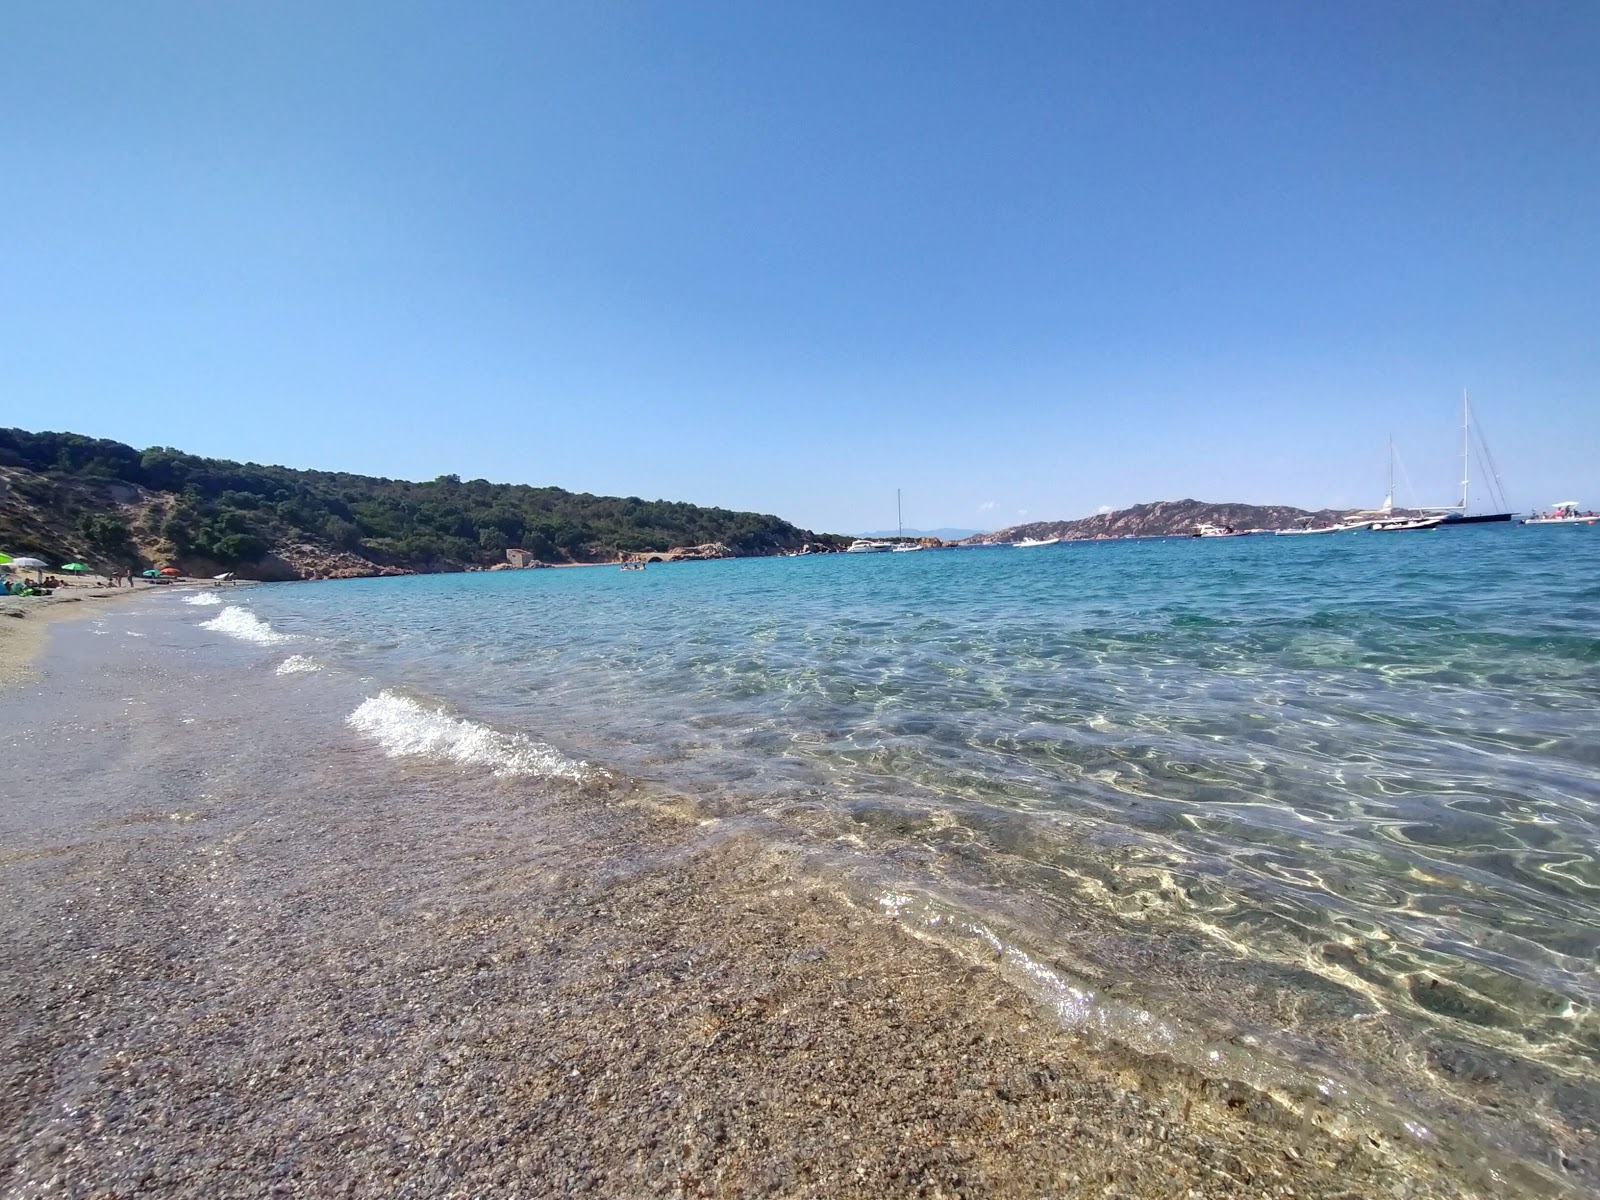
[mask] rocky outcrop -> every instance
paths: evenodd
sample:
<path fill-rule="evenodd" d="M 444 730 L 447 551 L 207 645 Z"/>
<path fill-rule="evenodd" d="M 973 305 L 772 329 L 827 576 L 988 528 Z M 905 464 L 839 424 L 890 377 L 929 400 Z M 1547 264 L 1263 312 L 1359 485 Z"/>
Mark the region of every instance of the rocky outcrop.
<path fill-rule="evenodd" d="M 262 560 L 241 570 L 241 576 L 266 580 L 317 579 L 339 579 L 405 575 L 415 573 L 400 567 L 376 563 L 350 552 L 308 542 L 300 542 L 278 546 Z"/>
<path fill-rule="evenodd" d="M 656 551 L 624 555 L 622 561 L 642 562 L 700 561 L 732 558 L 741 556 L 725 544 L 720 542 L 711 542 L 693 546 L 679 547 L 663 551 Z"/>

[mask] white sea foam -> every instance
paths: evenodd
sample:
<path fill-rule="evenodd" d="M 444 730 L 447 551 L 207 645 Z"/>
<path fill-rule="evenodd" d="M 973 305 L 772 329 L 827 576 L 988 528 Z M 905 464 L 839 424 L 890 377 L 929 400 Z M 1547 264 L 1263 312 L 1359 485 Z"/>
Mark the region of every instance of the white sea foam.
<path fill-rule="evenodd" d="M 181 601 L 187 604 L 201 606 L 216 606 L 222 603 L 221 597 L 211 592 L 198 592 L 184 596 Z"/>
<path fill-rule="evenodd" d="M 319 672 L 324 670 L 324 666 L 314 658 L 307 655 L 295 654 L 284 660 L 276 669 L 276 675 L 287 675 Z"/>
<path fill-rule="evenodd" d="M 394 692 L 385 691 L 364 701 L 347 719 L 348 724 L 375 739 L 391 757 L 416 756 L 487 767 L 497 776 L 531 776 L 581 781 L 593 778 L 598 773 L 582 762 L 571 760 L 552 748 L 522 734 L 510 734 L 451 715 Z"/>
<path fill-rule="evenodd" d="M 240 639 L 266 645 L 283 643 L 291 640 L 288 636 L 273 630 L 270 625 L 245 608 L 227 605 L 214 619 L 202 623 L 201 627 L 221 632 Z"/>

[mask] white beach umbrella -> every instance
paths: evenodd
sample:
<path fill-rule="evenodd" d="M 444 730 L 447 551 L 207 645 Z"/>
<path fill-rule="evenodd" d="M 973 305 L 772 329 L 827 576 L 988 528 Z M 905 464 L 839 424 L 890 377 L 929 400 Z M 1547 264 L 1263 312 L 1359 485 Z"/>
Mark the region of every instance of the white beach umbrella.
<path fill-rule="evenodd" d="M 47 563 L 37 558 L 24 556 L 12 558 L 5 566 L 21 569 L 32 569 L 37 571 L 41 579 L 43 570 L 47 567 Z"/>

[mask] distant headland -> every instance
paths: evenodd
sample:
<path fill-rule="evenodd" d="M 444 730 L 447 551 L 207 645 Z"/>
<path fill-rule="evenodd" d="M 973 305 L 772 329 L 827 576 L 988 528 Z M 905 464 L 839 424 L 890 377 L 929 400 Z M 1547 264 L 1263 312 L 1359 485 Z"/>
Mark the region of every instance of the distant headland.
<path fill-rule="evenodd" d="M 498 484 L 447 475 L 422 483 L 205 458 L 162 447 L 139 450 L 118 442 L 69 433 L 35 432 L 0 428 L 0 547 L 13 554 L 33 554 L 52 562 L 82 560 L 97 570 L 174 566 L 197 577 L 232 571 L 243 579 L 282 580 L 478 570 L 508 565 L 508 550 L 547 564 L 616 562 L 652 556 L 712 558 L 829 551 L 845 547 L 850 539 L 804 530 L 774 516 L 669 501 L 572 493 L 556 487 Z"/>

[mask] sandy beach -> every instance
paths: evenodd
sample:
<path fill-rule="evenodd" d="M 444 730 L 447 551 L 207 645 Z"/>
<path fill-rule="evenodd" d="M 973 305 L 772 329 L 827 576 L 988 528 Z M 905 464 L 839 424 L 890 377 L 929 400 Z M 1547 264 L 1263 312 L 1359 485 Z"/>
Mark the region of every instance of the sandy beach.
<path fill-rule="evenodd" d="M 114 608 L 56 602 L 7 625 L 6 659 L 18 659 L 49 633 L 35 687 L 0 694 L 7 774 L 0 901 L 4 987 L 0 999 L 0 1193 L 10 1196 L 852 1196 L 1413 1197 L 1523 1194 L 1514 1181 L 1479 1179 L 1434 1148 L 1347 1114 L 1334 1119 L 1312 1095 L 1269 1094 L 1064 1028 L 986 962 L 919 939 L 798 849 L 622 781 L 542 788 L 451 768 L 397 765 L 323 720 L 271 670 L 225 678 L 172 650 L 156 657 L 140 638 L 100 637 L 55 615 Z"/>

